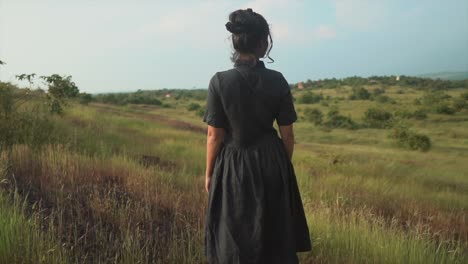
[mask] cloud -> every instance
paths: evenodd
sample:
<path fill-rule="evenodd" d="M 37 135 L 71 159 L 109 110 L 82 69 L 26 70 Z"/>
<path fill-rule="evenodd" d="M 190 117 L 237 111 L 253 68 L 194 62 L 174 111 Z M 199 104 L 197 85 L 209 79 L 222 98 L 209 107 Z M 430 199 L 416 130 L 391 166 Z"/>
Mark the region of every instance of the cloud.
<path fill-rule="evenodd" d="M 315 29 L 314 34 L 317 39 L 328 39 L 335 38 L 337 34 L 335 29 L 333 27 L 326 25 L 320 25 Z"/>
<path fill-rule="evenodd" d="M 247 3 L 243 6 L 244 10 L 246 8 L 252 8 L 254 12 L 255 11 L 259 13 L 267 13 L 275 9 L 282 8 L 287 8 L 291 6 L 293 4 L 297 2 L 298 1 L 278 0 L 255 0 Z"/>
<path fill-rule="evenodd" d="M 349 28 L 362 31 L 370 31 L 375 29 L 387 19 L 389 7 L 389 3 L 385 0 L 381 1 L 369 0 L 334 0 L 336 20 L 337 24 L 345 28 Z"/>
<path fill-rule="evenodd" d="M 179 35 L 182 33 L 186 35 L 208 34 L 213 33 L 224 27 L 218 25 L 216 21 L 222 18 L 218 9 L 223 8 L 227 5 L 223 2 L 218 3 L 213 1 L 209 1 L 196 4 L 179 7 L 167 12 L 156 19 L 148 21 L 141 25 L 138 31 L 141 33 L 149 36 L 154 35 Z"/>

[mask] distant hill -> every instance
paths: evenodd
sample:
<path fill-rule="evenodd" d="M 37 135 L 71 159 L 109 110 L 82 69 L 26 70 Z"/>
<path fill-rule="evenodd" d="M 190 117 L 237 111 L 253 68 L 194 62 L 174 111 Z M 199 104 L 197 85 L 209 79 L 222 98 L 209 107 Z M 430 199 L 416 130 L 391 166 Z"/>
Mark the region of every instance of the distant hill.
<path fill-rule="evenodd" d="M 437 73 L 432 73 L 420 75 L 417 75 L 417 77 L 421 77 L 434 79 L 451 80 L 468 80 L 468 72 L 441 72 Z"/>

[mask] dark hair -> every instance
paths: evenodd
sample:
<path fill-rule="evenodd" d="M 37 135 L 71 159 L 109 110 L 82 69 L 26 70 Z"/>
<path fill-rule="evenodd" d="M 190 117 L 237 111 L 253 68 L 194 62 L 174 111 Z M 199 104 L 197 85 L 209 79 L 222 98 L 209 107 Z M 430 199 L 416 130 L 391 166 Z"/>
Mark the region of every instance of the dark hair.
<path fill-rule="evenodd" d="M 232 55 L 231 60 L 235 63 L 239 57 L 239 53 L 254 53 L 254 51 L 260 41 L 269 39 L 269 47 L 266 53 L 267 57 L 273 62 L 275 61 L 269 56 L 269 54 L 273 46 L 273 41 L 270 32 L 269 25 L 263 16 L 255 12 L 250 8 L 244 10 L 240 9 L 232 12 L 229 16 L 229 21 L 225 25 L 227 30 L 232 33 L 232 42 L 235 50 Z"/>

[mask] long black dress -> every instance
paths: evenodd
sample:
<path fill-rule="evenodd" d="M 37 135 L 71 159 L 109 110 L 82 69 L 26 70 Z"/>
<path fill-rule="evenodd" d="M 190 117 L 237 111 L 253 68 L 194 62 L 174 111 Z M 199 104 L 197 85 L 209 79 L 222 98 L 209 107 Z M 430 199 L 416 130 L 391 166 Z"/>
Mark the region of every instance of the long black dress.
<path fill-rule="evenodd" d="M 287 155 L 286 149 L 272 124 L 276 120 L 279 125 L 287 125 L 295 122 L 297 118 L 289 85 L 281 73 L 267 68 L 260 59 L 254 67 L 240 61 L 236 63 L 232 69 L 216 73 L 210 80 L 207 101 L 207 107 L 202 121 L 214 127 L 223 127 L 226 131 L 223 143 L 216 159 L 211 180 L 205 222 L 205 255 L 210 263 L 224 264 L 271 263 L 298 263 L 296 252 L 311 251 L 311 241 L 301 198 L 293 166 Z"/>

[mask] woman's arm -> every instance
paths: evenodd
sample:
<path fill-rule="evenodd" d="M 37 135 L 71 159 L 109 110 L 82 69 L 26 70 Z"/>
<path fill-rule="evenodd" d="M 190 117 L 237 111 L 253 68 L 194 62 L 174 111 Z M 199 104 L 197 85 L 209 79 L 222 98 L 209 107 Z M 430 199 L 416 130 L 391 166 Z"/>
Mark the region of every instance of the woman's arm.
<path fill-rule="evenodd" d="M 218 128 L 208 125 L 207 135 L 207 139 L 206 164 L 205 187 L 207 192 L 209 192 L 209 187 L 215 161 L 220 149 L 221 145 L 223 141 L 225 132 L 224 128 Z"/>
<path fill-rule="evenodd" d="M 294 140 L 293 125 L 292 123 L 289 125 L 283 126 L 279 126 L 280 135 L 287 152 L 289 160 L 292 160 L 292 156 L 294 148 Z"/>

